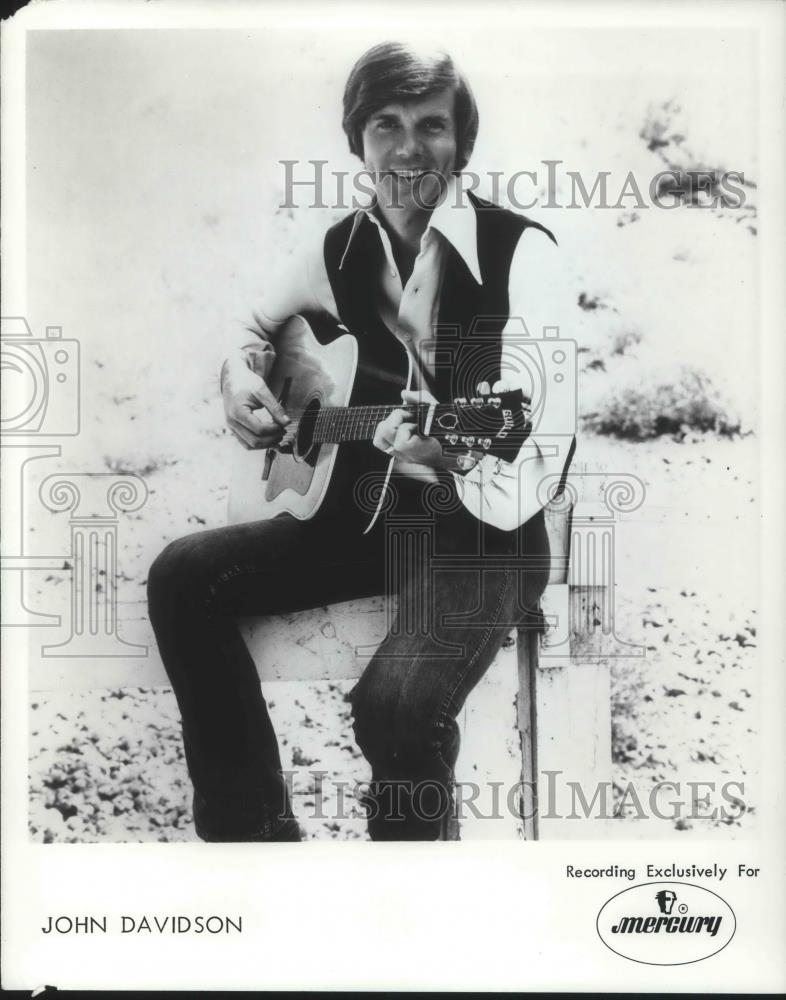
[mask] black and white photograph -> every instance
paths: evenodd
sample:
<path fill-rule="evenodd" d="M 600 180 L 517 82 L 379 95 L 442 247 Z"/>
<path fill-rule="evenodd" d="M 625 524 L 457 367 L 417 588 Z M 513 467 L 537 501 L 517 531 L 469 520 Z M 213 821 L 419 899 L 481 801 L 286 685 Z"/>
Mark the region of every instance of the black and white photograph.
<path fill-rule="evenodd" d="M 786 978 L 775 944 L 785 919 L 782 862 L 783 649 L 780 490 L 782 479 L 783 6 L 764 3 L 681 6 L 593 4 L 288 8 L 282 4 L 54 3 L 31 5 L 3 23 L 2 571 L 4 904 L 4 988 L 229 989 L 311 988 L 777 990 Z M 412 948 L 413 961 L 379 969 L 379 958 Z M 433 937 L 429 902 L 447 910 Z"/>

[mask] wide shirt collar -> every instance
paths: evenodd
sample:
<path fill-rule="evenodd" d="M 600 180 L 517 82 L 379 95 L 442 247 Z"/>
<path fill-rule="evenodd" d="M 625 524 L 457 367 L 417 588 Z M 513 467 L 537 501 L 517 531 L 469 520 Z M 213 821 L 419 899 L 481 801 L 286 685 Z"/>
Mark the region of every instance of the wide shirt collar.
<path fill-rule="evenodd" d="M 477 246 L 477 219 L 475 207 L 465 192 L 460 187 L 454 175 L 447 185 L 444 197 L 431 214 L 426 229 L 421 238 L 421 251 L 433 237 L 433 232 L 437 232 L 450 243 L 466 264 L 476 282 L 482 285 Z M 353 223 L 339 266 L 341 269 L 358 230 L 366 219 L 370 220 L 380 232 L 381 237 L 387 236 L 375 211 L 376 200 L 370 204 L 357 210 Z M 383 237 L 383 244 L 388 243 L 387 239 Z"/>

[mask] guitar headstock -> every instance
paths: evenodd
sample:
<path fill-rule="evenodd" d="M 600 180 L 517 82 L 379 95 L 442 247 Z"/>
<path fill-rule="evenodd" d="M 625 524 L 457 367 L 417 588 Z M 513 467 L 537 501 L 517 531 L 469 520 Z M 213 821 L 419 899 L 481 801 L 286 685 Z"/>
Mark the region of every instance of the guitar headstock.
<path fill-rule="evenodd" d="M 431 425 L 430 434 L 440 440 L 447 451 L 461 451 L 490 454 L 511 462 L 516 456 L 531 430 L 530 401 L 520 389 L 478 395 L 471 398 L 459 397 L 451 404 L 437 406 Z"/>

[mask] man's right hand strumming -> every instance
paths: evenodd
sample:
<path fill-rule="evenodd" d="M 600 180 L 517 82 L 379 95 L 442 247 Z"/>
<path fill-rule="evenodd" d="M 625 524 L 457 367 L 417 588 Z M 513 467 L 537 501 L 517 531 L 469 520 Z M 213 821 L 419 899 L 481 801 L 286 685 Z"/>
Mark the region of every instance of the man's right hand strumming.
<path fill-rule="evenodd" d="M 279 443 L 290 420 L 268 386 L 263 375 L 267 375 L 275 359 L 272 351 L 263 351 L 250 358 L 246 352 L 239 352 L 226 359 L 221 370 L 221 387 L 227 424 L 240 442 L 248 449 L 263 449 L 272 447 Z"/>

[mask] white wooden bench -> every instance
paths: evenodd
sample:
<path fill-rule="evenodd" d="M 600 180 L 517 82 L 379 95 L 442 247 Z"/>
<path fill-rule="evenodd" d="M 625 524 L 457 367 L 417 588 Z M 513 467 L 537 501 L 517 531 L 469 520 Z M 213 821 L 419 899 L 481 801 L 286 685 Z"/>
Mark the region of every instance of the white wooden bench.
<path fill-rule="evenodd" d="M 627 492 L 621 503 L 602 476 L 573 472 L 562 499 L 545 507 L 553 563 L 542 605 L 548 627 L 545 635 L 515 628 L 486 676 L 470 695 L 463 716 L 462 752 L 457 767 L 457 782 L 498 783 L 504 796 L 498 821 L 476 822 L 469 808 L 461 830 L 477 837 L 508 836 L 513 830 L 526 839 L 601 836 L 606 825 L 582 814 L 576 788 L 588 803 L 600 792 L 611 797 L 610 657 L 640 655 L 640 651 L 615 637 L 613 614 L 615 511 L 634 510 L 640 501 L 631 477 L 617 476 L 610 486 Z M 67 635 L 55 642 L 30 642 L 30 690 L 168 685 L 142 605 L 119 605 L 111 574 L 117 570 L 118 532 L 123 511 L 138 509 L 147 491 L 135 477 L 70 476 L 80 482 L 72 497 L 56 476 L 47 481 L 52 510 L 70 513 L 72 539 L 70 613 L 65 623 Z M 263 682 L 351 679 L 360 675 L 372 652 L 387 630 L 390 607 L 379 597 L 240 623 Z M 102 567 L 107 585 L 99 604 L 86 582 Z M 512 813 L 505 796 L 512 785 L 524 792 L 521 815 Z M 110 500 L 110 512 L 95 499 L 86 504 L 89 492 Z M 43 628 L 33 630 L 42 641 L 52 631 Z M 515 758 L 504 749 L 514 739 Z M 92 546 L 80 540 L 93 535 Z"/>
<path fill-rule="evenodd" d="M 605 824 L 584 816 L 577 787 L 587 803 L 600 792 L 611 803 L 611 737 L 609 656 L 627 653 L 614 635 L 611 599 L 613 580 L 612 550 L 613 516 L 604 516 L 597 503 L 577 503 L 581 473 L 560 498 L 544 507 L 551 552 L 551 574 L 541 604 L 548 628 L 543 636 L 529 628 L 514 629 L 485 677 L 471 694 L 463 714 L 462 749 L 456 771 L 458 785 L 498 784 L 499 809 L 488 810 L 490 798 L 481 796 L 477 818 L 470 808 L 460 810 L 459 826 L 472 825 L 477 839 L 511 835 L 512 829 L 525 839 L 587 837 L 593 825 L 599 834 Z M 359 677 L 388 627 L 392 610 L 381 596 L 285 615 L 241 621 L 244 634 L 263 681 L 330 680 Z M 517 764 L 512 774 L 504 749 L 510 734 L 515 734 Z M 452 824 L 449 836 L 456 840 L 460 831 Z"/>

